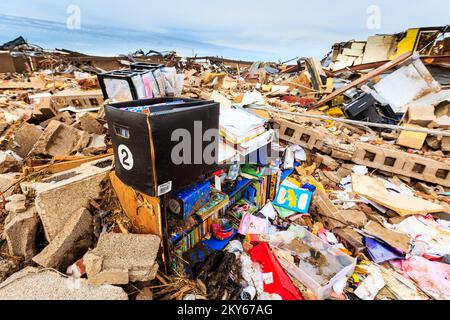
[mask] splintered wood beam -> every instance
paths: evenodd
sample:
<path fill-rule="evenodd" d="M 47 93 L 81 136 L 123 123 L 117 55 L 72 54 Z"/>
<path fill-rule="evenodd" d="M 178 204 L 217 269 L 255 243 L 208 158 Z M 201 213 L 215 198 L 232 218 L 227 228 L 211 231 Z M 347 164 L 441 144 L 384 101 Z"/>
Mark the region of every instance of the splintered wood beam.
<path fill-rule="evenodd" d="M 326 96 L 312 106 L 313 109 L 322 106 L 336 97 L 344 93 L 348 90 L 358 86 L 379 75 L 393 68 L 402 63 L 411 57 L 412 53 L 413 52 L 409 51 L 401 55 L 395 59 L 386 63 L 354 81 Z"/>

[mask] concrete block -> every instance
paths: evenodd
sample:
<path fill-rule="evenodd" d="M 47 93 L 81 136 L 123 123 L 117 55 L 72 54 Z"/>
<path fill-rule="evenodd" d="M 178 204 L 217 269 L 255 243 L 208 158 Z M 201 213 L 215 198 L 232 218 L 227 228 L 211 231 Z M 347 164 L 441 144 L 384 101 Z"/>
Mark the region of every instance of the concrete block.
<path fill-rule="evenodd" d="M 442 151 L 446 151 L 446 152 L 450 151 L 450 137 L 443 137 L 442 140 L 441 145 L 441 149 Z"/>
<path fill-rule="evenodd" d="M 14 171 L 19 171 L 21 164 L 22 158 L 19 156 L 14 152 L 10 150 L 6 150 L 8 151 L 0 151 L 0 173 L 6 173 Z"/>
<path fill-rule="evenodd" d="M 19 261 L 13 260 L 3 259 L 1 260 L 0 261 L 0 284 L 8 277 L 15 272 L 20 268 L 20 264 Z"/>
<path fill-rule="evenodd" d="M 14 192 L 14 188 L 10 188 L 10 187 L 18 181 L 19 181 L 20 177 L 21 177 L 21 173 L 15 172 L 9 172 L 11 173 L 6 173 L 0 174 L 0 191 L 2 191 L 2 194 L 6 197 L 10 196 Z M 7 192 L 6 190 L 9 188 L 9 189 Z"/>
<path fill-rule="evenodd" d="M 41 127 L 31 124 L 24 122 L 14 133 L 12 140 L 8 143 L 7 148 L 17 153 L 22 158 L 26 157 L 33 147 L 41 135 L 43 131 Z"/>
<path fill-rule="evenodd" d="M 340 216 L 344 219 L 347 225 L 350 225 L 359 228 L 363 228 L 368 222 L 367 216 L 366 216 L 364 212 L 357 210 L 339 210 L 339 212 Z"/>
<path fill-rule="evenodd" d="M 434 107 L 429 104 L 422 104 L 414 103 L 408 105 L 407 113 L 406 118 L 406 122 L 409 124 L 415 124 L 424 127 L 426 127 L 428 124 L 436 119 L 434 111 L 435 111 Z"/>
<path fill-rule="evenodd" d="M 82 151 L 82 153 L 86 155 L 93 154 L 102 153 L 106 151 L 107 147 L 105 140 L 106 135 L 102 135 L 92 134 L 91 139 L 89 143 Z"/>
<path fill-rule="evenodd" d="M 62 112 L 57 114 L 53 117 L 45 121 L 40 123 L 40 127 L 41 125 L 43 128 L 47 127 L 47 126 L 50 122 L 54 120 L 65 124 L 70 125 L 75 122 L 75 121 L 71 115 L 67 110 L 66 112 Z"/>
<path fill-rule="evenodd" d="M 88 284 L 86 279 L 80 279 L 66 278 L 53 271 L 49 270 L 43 271 L 37 268 L 28 267 L 14 274 L 0 284 L 0 300 L 128 300 L 128 295 L 122 288 L 110 285 L 93 286 Z"/>
<path fill-rule="evenodd" d="M 276 120 L 279 130 L 279 139 L 287 141 L 299 145 L 307 149 L 311 150 L 315 148 L 320 150 L 322 148 L 324 139 L 324 133 L 317 129 L 305 126 L 302 126 L 298 124 L 280 119 Z"/>
<path fill-rule="evenodd" d="M 85 147 L 89 141 L 89 135 L 88 133 L 69 126 L 61 122 L 53 120 L 52 119 L 38 140 L 33 147 L 30 153 L 32 155 L 66 156 L 74 153 Z"/>
<path fill-rule="evenodd" d="M 80 126 L 83 130 L 93 134 L 103 134 L 106 130 L 106 129 L 103 125 L 103 124 L 96 120 L 95 117 L 90 114 L 90 113 L 87 112 L 82 115 L 81 115 L 79 119 L 80 123 Z"/>
<path fill-rule="evenodd" d="M 446 186 L 450 186 L 450 165 L 445 163 L 419 156 L 412 155 L 407 158 L 402 173 L 403 175 L 425 181 Z"/>
<path fill-rule="evenodd" d="M 59 233 L 56 236 L 53 241 L 38 254 L 33 259 L 34 262 L 44 267 L 53 268 L 64 270 L 70 265 L 84 255 L 93 242 L 93 218 L 91 214 L 87 209 L 82 208 L 73 213 Z"/>
<path fill-rule="evenodd" d="M 107 176 L 112 167 L 112 157 L 106 158 L 86 163 L 77 168 L 52 175 L 38 183 L 32 184 L 36 194 L 35 202 L 37 211 L 42 221 L 47 240 L 52 241 L 65 225 L 72 213 L 84 207 L 88 206 L 90 200 L 99 197 L 101 190 L 101 183 Z"/>
<path fill-rule="evenodd" d="M 322 164 L 332 170 L 334 170 L 333 171 L 338 169 L 340 165 L 336 160 L 331 157 L 327 155 L 325 155 L 317 154 L 316 157 L 320 158 Z"/>
<path fill-rule="evenodd" d="M 450 187 L 450 167 L 447 163 L 438 161 L 421 156 L 415 155 L 400 151 L 363 143 L 356 143 L 357 149 L 352 159 L 353 162 L 372 168 L 376 168 L 387 172 L 433 183 L 445 186 Z"/>
<path fill-rule="evenodd" d="M 99 107 L 103 104 L 104 100 L 103 95 L 101 90 L 86 90 L 73 89 L 69 90 L 64 90 L 57 93 L 52 96 L 52 103 L 54 104 L 55 108 L 59 110 L 60 108 L 69 106 L 73 106 L 80 109 L 83 108 L 88 108 Z"/>
<path fill-rule="evenodd" d="M 25 202 L 26 198 L 25 195 L 21 194 L 14 194 L 16 195 L 12 195 L 5 199 L 7 202 L 5 206 L 5 210 L 13 214 L 24 212 L 26 211 L 26 206 Z"/>
<path fill-rule="evenodd" d="M 125 278 L 125 270 L 127 271 L 128 281 L 132 282 L 139 281 L 151 281 L 155 276 L 159 265 L 155 262 L 160 244 L 160 238 L 154 235 L 134 234 L 102 233 L 95 249 L 87 253 L 83 259 L 85 265 L 88 278 L 90 283 L 101 284 L 99 283 L 124 284 Z"/>
<path fill-rule="evenodd" d="M 348 161 L 352 159 L 353 155 L 352 153 L 349 153 L 336 150 L 333 149 L 331 153 L 331 157 L 337 159 L 345 160 Z"/>
<path fill-rule="evenodd" d="M 11 213 L 20 213 L 26 211 L 26 207 L 24 202 L 10 202 L 5 204 L 5 210 Z"/>
<path fill-rule="evenodd" d="M 22 257 L 26 261 L 30 261 L 35 253 L 35 239 L 38 222 L 39 220 L 34 207 L 24 212 L 16 214 L 10 214 L 5 221 L 4 236 L 7 242 L 9 251 L 11 255 Z"/>

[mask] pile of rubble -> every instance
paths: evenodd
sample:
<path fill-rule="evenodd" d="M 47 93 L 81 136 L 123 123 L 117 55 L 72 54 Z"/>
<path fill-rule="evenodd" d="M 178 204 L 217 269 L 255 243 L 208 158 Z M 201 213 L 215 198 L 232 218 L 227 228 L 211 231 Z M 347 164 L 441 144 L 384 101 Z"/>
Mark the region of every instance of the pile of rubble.
<path fill-rule="evenodd" d="M 0 59 L 10 59 L 9 52 L 21 52 L 22 61 L 13 58 L 11 72 L 0 75 L 0 233 L 0 299 L 341 299 L 450 299 L 450 160 L 450 88 L 444 77 L 434 78 L 429 69 L 436 67 L 448 75 L 450 58 L 447 38 L 428 51 L 426 60 L 417 50 L 373 60 L 376 55 L 368 42 L 334 46 L 332 54 L 321 63 L 313 58 L 301 58 L 293 65 L 279 63 L 235 61 L 214 57 L 181 59 L 175 55 L 132 55 L 115 59 L 111 66 L 95 66 L 95 57 L 84 64 L 66 52 L 43 52 L 19 40 L 5 45 Z M 264 168 L 270 168 L 275 190 L 251 214 L 253 231 L 242 232 L 244 218 L 238 219 L 235 233 L 223 248 L 205 256 L 200 263 L 189 263 L 184 251 L 175 260 L 169 259 L 178 248 L 169 248 L 161 234 L 149 231 L 131 211 L 156 210 L 154 201 L 141 194 L 136 205 L 115 182 L 113 147 L 103 107 L 110 102 L 100 88 L 97 74 L 123 67 L 138 62 L 162 63 L 182 74 L 182 97 L 217 101 L 222 115 L 236 107 L 264 120 L 266 130 L 276 129 L 278 133 L 270 146 L 281 153 L 279 157 L 251 172 L 241 166 L 232 179 L 233 164 L 221 167 L 227 180 L 260 179 Z M 292 194 L 307 190 L 311 197 L 304 210 L 295 210 L 295 205 L 280 206 L 284 200 L 301 201 Z M 186 227 L 177 222 L 170 236 Z M 395 38 L 386 50 L 392 53 Z M 366 49 L 372 60 L 363 58 Z M 308 273 L 315 275 L 311 281 L 307 279 Z M 200 238 L 212 237 L 209 231 Z"/>

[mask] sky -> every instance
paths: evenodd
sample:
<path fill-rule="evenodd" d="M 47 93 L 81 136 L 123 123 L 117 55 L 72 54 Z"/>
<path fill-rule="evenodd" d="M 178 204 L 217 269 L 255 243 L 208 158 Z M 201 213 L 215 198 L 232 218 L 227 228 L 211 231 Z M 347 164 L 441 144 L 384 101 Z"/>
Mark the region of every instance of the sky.
<path fill-rule="evenodd" d="M 239 59 L 263 59 L 281 61 L 299 57 L 311 57 L 322 58 L 330 49 L 332 44 L 353 39 L 364 40 L 370 35 L 401 32 L 411 27 L 449 25 L 450 0 L 407 1 L 368 0 L 342 0 L 338 1 L 320 0 L 239 0 L 171 0 L 167 1 L 141 0 L 116 1 L 112 0 L 0 0 L 0 42 L 5 42 L 22 34 L 27 40 L 48 48 L 62 47 L 94 54 L 109 54 L 128 53 L 140 49 L 175 50 L 184 55 L 203 54 L 223 56 Z M 80 29 L 67 29 L 67 20 L 73 17 L 72 5 L 79 7 Z"/>

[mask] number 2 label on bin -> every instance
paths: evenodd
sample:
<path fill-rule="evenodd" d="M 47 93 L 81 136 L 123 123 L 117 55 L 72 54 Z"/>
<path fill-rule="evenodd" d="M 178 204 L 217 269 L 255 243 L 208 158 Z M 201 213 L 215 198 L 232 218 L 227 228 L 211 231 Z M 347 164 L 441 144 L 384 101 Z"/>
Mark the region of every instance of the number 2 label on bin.
<path fill-rule="evenodd" d="M 127 170 L 131 170 L 133 167 L 133 156 L 129 148 L 126 146 L 122 144 L 118 146 L 118 157 L 121 164 L 123 168 Z"/>

